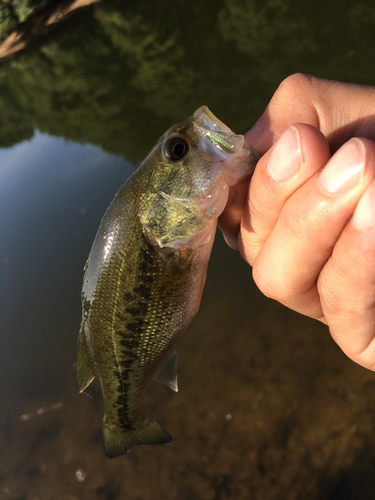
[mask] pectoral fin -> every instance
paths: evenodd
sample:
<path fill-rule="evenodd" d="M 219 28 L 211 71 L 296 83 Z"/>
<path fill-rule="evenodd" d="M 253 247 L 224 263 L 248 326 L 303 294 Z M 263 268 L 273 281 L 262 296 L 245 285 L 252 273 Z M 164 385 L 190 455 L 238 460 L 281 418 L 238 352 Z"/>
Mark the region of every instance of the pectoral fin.
<path fill-rule="evenodd" d="M 75 361 L 74 365 L 74 369 L 76 381 L 79 392 L 83 392 L 85 390 L 95 377 L 90 366 L 88 354 L 87 349 L 86 340 L 84 334 L 83 329 L 81 329 L 78 339 Z"/>
<path fill-rule="evenodd" d="M 166 360 L 159 370 L 155 378 L 155 380 L 166 385 L 172 389 L 173 391 L 178 392 L 177 373 L 177 359 L 176 350 L 174 350 L 170 356 Z"/>
<path fill-rule="evenodd" d="M 142 194 L 139 199 L 138 214 L 140 222 L 145 229 L 148 237 L 153 245 L 157 244 L 161 248 L 167 247 L 176 249 L 185 247 L 185 240 L 190 239 L 201 232 L 204 227 L 206 222 L 200 211 L 193 206 L 182 203 L 169 197 L 159 190 L 155 189 Z"/>

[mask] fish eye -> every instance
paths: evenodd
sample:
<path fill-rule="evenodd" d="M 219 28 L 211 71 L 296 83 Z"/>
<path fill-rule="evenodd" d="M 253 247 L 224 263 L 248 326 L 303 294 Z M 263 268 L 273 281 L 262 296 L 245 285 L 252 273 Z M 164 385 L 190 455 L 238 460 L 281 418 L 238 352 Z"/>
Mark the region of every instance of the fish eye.
<path fill-rule="evenodd" d="M 188 154 L 189 150 L 189 146 L 185 139 L 179 137 L 175 137 L 171 139 L 167 143 L 165 147 L 165 153 L 168 158 L 172 160 L 180 160 Z"/>

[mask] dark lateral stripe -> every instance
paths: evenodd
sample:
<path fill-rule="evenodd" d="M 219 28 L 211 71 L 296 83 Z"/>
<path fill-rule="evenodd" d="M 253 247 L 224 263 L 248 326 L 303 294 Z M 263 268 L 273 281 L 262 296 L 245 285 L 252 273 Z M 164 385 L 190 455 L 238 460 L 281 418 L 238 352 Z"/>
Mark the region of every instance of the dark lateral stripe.
<path fill-rule="evenodd" d="M 129 396 L 131 394 L 132 384 L 136 382 L 131 380 L 131 375 L 137 367 L 137 363 L 139 359 L 138 351 L 142 341 L 141 336 L 148 324 L 147 315 L 150 300 L 155 282 L 158 278 L 158 271 L 161 271 L 160 264 L 155 258 L 153 247 L 147 246 L 141 246 L 138 262 L 138 282 L 130 292 L 129 290 L 123 292 L 124 309 L 118 311 L 117 316 L 120 321 L 123 325 L 123 330 L 118 332 L 121 349 L 118 369 L 113 372 L 118 382 L 118 396 L 116 402 L 119 425 L 125 429 L 130 428 L 129 423 L 129 416 L 132 412 L 132 409 L 139 403 Z"/>

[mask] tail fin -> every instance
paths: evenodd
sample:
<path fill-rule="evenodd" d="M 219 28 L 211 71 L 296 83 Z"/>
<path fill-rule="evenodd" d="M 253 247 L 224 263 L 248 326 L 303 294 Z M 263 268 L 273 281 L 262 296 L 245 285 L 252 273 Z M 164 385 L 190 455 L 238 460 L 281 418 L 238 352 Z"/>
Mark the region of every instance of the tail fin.
<path fill-rule="evenodd" d="M 131 428 L 125 429 L 118 425 L 109 423 L 104 420 L 103 425 L 104 447 L 106 455 L 110 458 L 115 458 L 128 452 L 138 445 L 144 444 L 157 445 L 171 445 L 173 440 L 170 434 L 162 428 L 155 418 L 148 415 L 142 423 L 138 424 Z"/>

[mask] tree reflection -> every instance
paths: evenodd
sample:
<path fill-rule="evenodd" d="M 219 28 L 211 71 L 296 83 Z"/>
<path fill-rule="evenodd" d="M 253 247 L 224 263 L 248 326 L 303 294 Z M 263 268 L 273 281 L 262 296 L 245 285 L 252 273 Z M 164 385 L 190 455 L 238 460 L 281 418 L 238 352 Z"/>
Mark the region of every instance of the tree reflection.
<path fill-rule="evenodd" d="M 139 160 L 160 134 L 172 124 L 186 117 L 199 105 L 206 104 L 225 122 L 237 131 L 246 131 L 262 111 L 279 82 L 291 72 L 301 71 L 329 78 L 366 83 L 375 82 L 375 68 L 368 62 L 374 60 L 373 26 L 375 11 L 371 0 L 361 0 L 355 4 L 348 0 L 344 0 L 338 5 L 335 0 L 317 0 L 312 5 L 294 0 L 217 0 L 210 2 L 147 0 L 142 1 L 102 0 L 64 23 L 25 50 L 3 60 L 0 76 L 0 146 L 4 147 L 30 137 L 34 129 L 81 142 L 88 142 L 102 146 L 106 151 L 121 154 L 133 161 Z M 0 20 L 8 22 L 4 12 L 18 1 L 1 3 Z"/>
<path fill-rule="evenodd" d="M 3 0 L 0 4 L 0 37 L 9 30 L 16 27 L 20 23 L 24 21 L 36 9 L 47 4 L 49 0 Z"/>
<path fill-rule="evenodd" d="M 368 62 L 375 56 L 374 37 L 375 7 L 370 0 L 362 0 L 354 4 L 348 0 L 338 3 L 334 0 L 316 0 L 311 3 L 294 0 L 224 0 L 226 6 L 219 12 L 219 27 L 224 39 L 234 41 L 238 50 L 257 61 L 256 69 L 257 77 L 267 81 L 273 80 L 275 74 L 282 76 L 297 71 L 303 71 L 334 79 L 373 83 L 375 75 Z"/>

